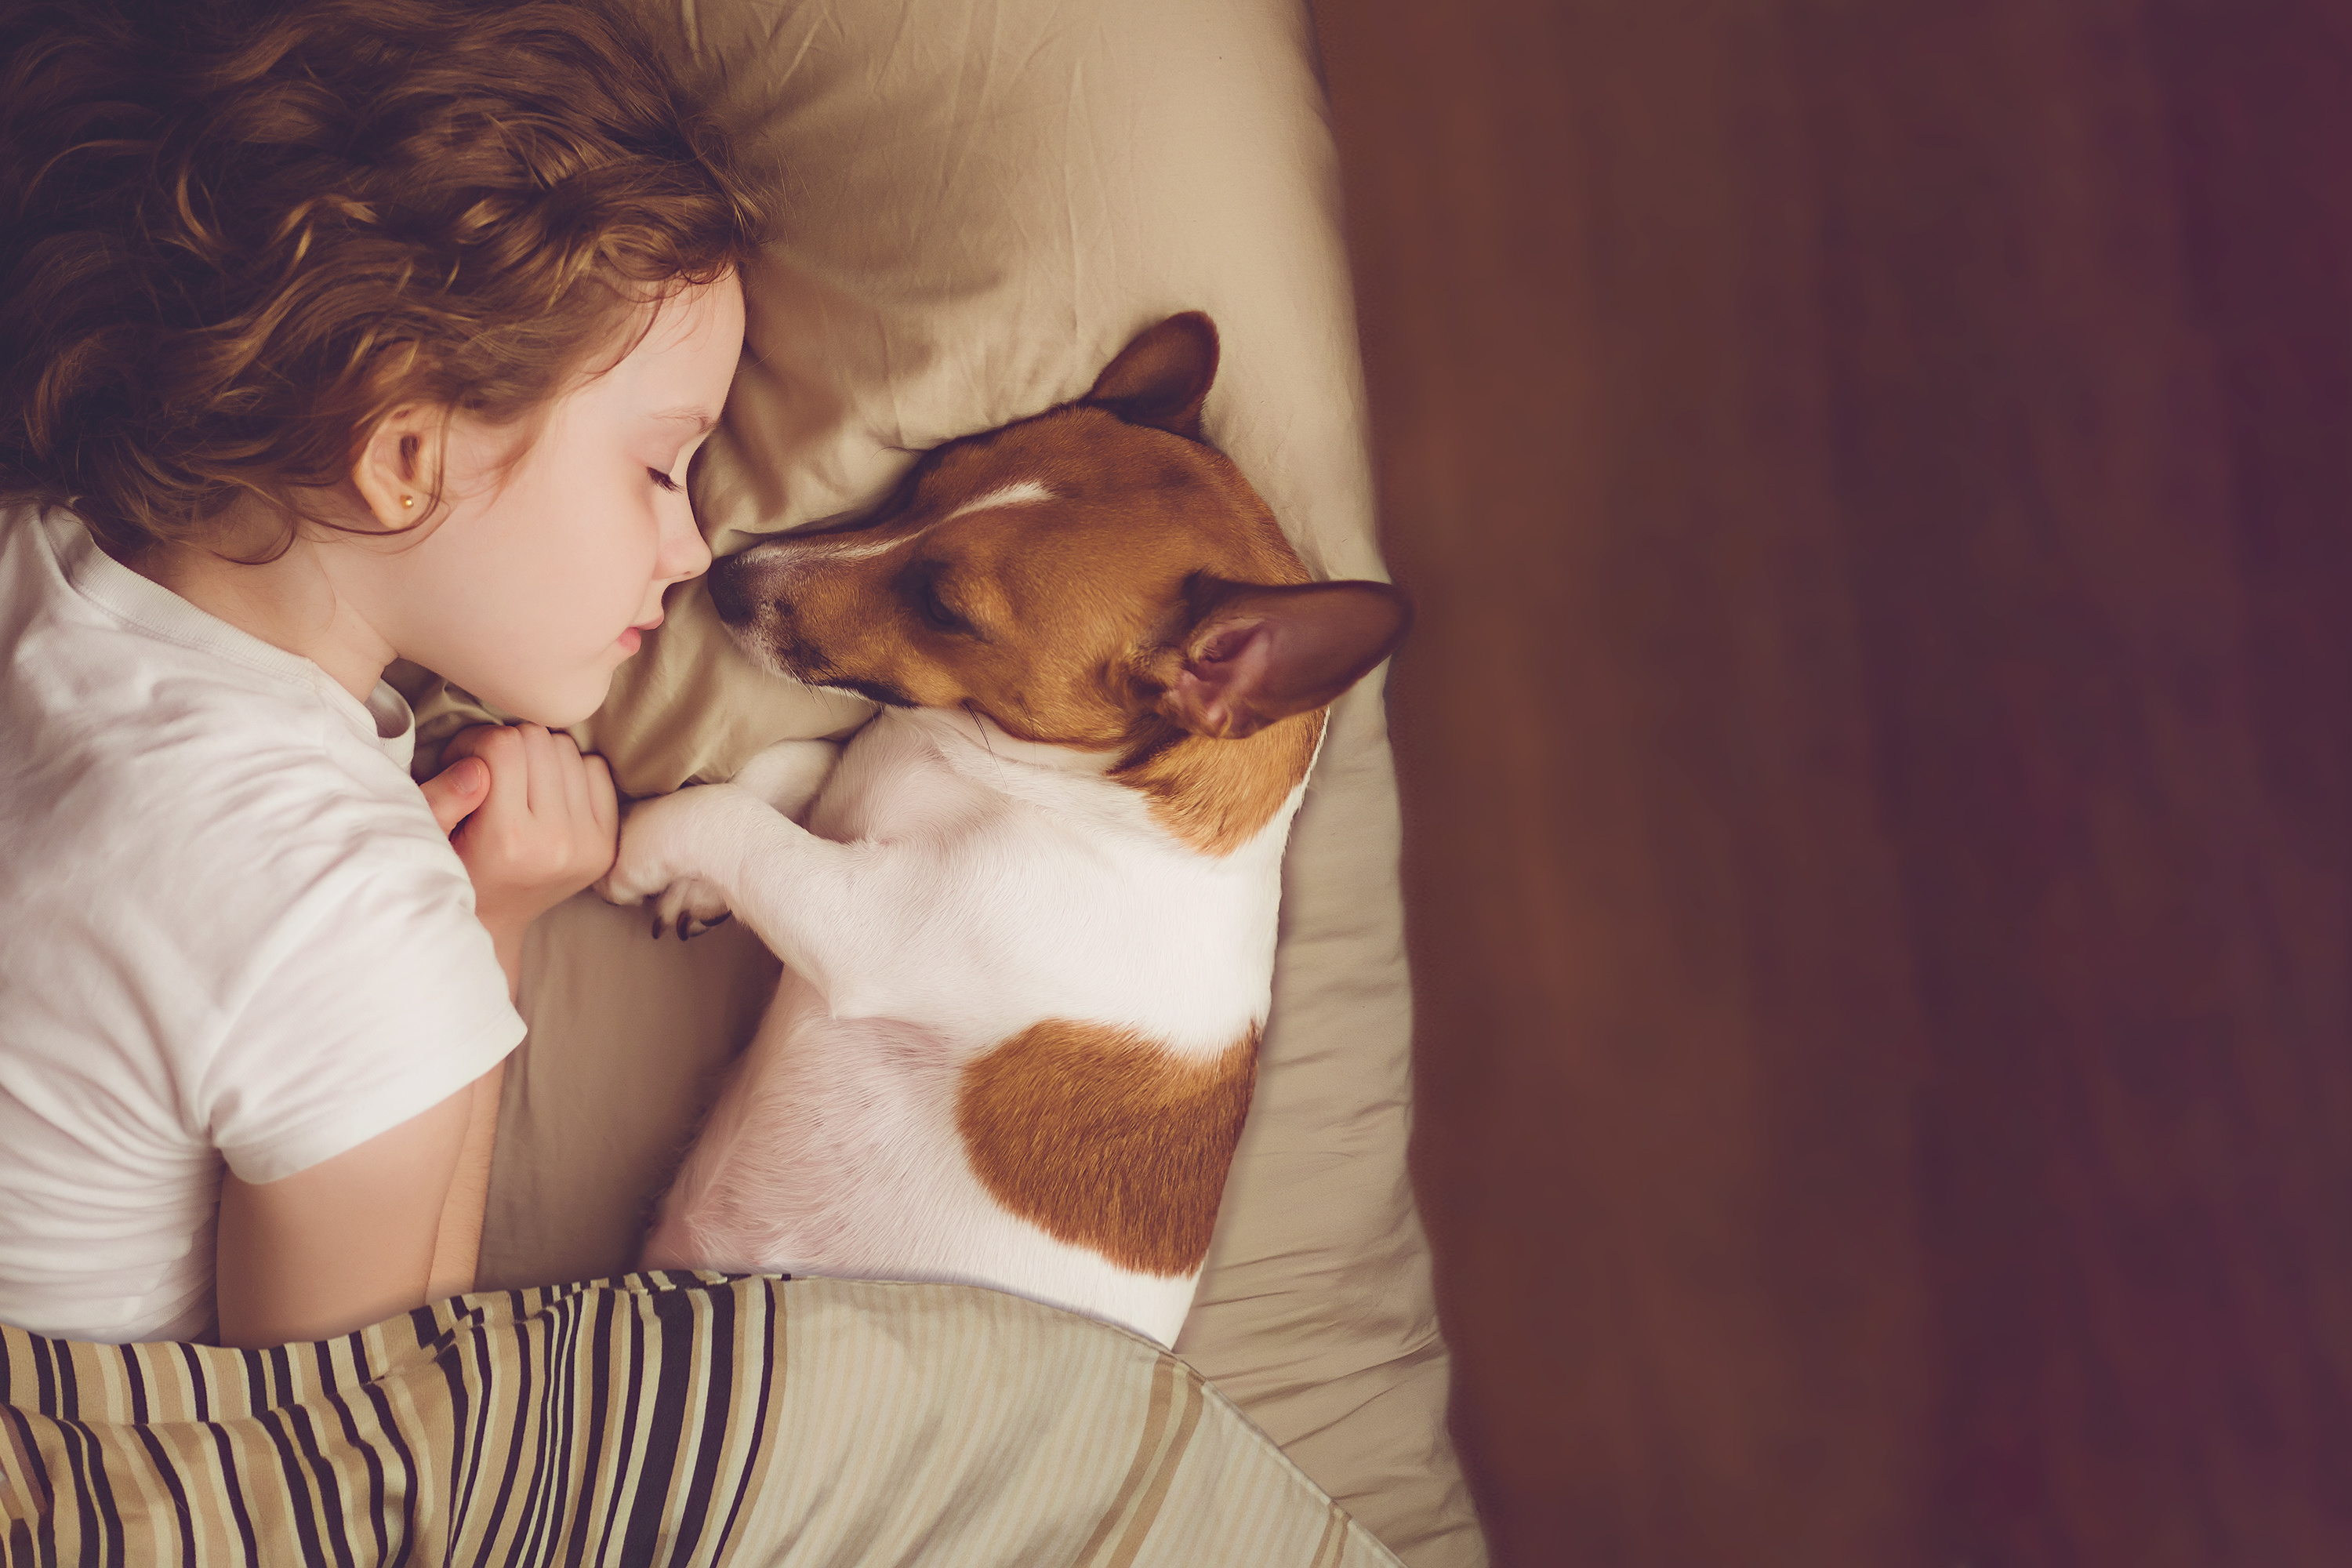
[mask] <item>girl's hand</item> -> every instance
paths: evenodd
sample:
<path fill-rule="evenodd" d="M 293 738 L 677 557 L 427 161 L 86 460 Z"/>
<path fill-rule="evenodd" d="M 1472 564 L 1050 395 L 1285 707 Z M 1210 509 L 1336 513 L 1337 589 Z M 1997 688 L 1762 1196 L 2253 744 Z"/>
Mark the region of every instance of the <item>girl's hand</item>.
<path fill-rule="evenodd" d="M 518 979 L 522 932 L 539 914 L 603 877 L 614 861 L 618 836 L 619 806 L 608 766 L 601 757 L 582 755 L 571 736 L 530 722 L 512 726 L 474 726 L 454 736 L 444 754 L 444 771 L 423 787 L 474 883 L 478 917 L 490 933 L 512 987 Z"/>

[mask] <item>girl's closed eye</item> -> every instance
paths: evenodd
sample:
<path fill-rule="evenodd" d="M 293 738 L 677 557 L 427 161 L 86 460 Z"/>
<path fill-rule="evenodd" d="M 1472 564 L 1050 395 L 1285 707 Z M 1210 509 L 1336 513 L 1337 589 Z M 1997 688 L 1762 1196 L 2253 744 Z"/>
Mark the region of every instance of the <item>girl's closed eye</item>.
<path fill-rule="evenodd" d="M 679 489 L 678 484 L 667 474 L 649 466 L 646 470 L 657 487 L 665 491 L 675 492 Z"/>

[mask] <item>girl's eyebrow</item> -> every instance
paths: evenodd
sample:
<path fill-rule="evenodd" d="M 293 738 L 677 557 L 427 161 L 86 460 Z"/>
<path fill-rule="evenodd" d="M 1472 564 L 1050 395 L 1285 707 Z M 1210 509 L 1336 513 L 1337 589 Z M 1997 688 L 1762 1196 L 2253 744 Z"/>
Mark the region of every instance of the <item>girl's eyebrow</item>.
<path fill-rule="evenodd" d="M 688 406 L 665 411 L 651 416 L 656 421 L 692 422 L 697 425 L 698 432 L 709 432 L 718 422 L 716 416 L 700 407 Z"/>

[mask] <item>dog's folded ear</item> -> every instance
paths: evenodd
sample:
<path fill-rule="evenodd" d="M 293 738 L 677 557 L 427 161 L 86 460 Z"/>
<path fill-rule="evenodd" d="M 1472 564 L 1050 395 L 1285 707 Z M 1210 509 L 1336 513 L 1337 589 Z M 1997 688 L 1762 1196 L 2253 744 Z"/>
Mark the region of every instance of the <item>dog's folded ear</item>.
<path fill-rule="evenodd" d="M 1221 740 L 1244 738 L 1280 719 L 1321 707 L 1333 700 L 1383 659 L 1403 637 L 1412 617 L 1410 599 L 1390 584 L 1367 581 L 1341 581 L 1286 586 L 1216 584 L 1183 644 L 1181 664 L 1157 703 L 1160 713 L 1193 733 Z"/>
<path fill-rule="evenodd" d="M 1213 323 L 1204 312 L 1190 311 L 1172 316 L 1139 334 L 1101 374 L 1083 402 L 1106 409 L 1128 423 L 1163 429 L 1195 441 L 1202 440 L 1202 407 L 1216 374 L 1220 346 Z"/>

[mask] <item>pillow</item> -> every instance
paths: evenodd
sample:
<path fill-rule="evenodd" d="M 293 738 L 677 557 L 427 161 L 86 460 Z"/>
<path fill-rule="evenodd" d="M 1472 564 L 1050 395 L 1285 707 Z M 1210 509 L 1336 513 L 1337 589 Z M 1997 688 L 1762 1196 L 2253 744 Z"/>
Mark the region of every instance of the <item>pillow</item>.
<path fill-rule="evenodd" d="M 1317 576 L 1378 577 L 1360 376 L 1324 101 L 1300 0 L 1202 0 L 1188 5 L 948 0 L 644 0 L 656 33 L 675 41 L 686 75 L 731 124 L 782 213 L 779 237 L 747 279 L 748 348 L 720 426 L 691 476 L 698 512 L 717 552 L 877 501 L 922 448 L 1075 398 L 1139 329 L 1182 309 L 1206 310 L 1224 344 L 1205 429 L 1257 487 Z M 1410 996 L 1403 960 L 1395 800 L 1377 677 L 1340 701 L 1289 843 L 1276 994 L 1257 1091 L 1192 1313 L 1177 1347 L 1358 1519 L 1415 1565 L 1479 1563 L 1485 1552 L 1446 1432 L 1447 1361 L 1405 1162 L 1410 1101 Z M 539 921 L 525 949 L 529 1044 L 509 1073 L 484 1263 L 485 1288 L 587 1278 L 630 1266 L 643 1219 L 730 1054 L 749 1037 L 776 967 L 738 922 L 688 945 L 646 941 L 647 918 L 580 897 Z M 698 581 L 672 591 L 666 620 L 578 733 L 635 795 L 722 778 L 774 739 L 847 733 L 866 707 L 758 672 L 731 650 Z M 424 752 L 481 710 L 412 674 Z"/>

